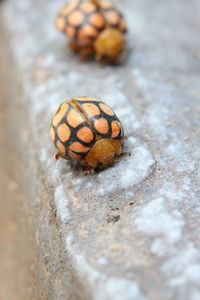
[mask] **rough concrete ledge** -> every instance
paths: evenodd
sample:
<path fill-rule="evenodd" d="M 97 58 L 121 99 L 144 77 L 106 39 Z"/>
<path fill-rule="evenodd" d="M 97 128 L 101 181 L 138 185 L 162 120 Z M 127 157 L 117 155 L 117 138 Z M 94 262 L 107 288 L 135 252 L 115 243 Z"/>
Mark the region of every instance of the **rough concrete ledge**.
<path fill-rule="evenodd" d="M 53 1 L 9 0 L 2 5 L 5 26 L 11 34 L 10 41 L 17 67 L 20 71 L 24 94 L 18 101 L 27 107 L 31 124 L 27 134 L 27 143 L 31 142 L 34 171 L 37 175 L 37 181 L 32 183 L 36 189 L 34 203 L 30 203 L 30 215 L 34 215 L 35 239 L 37 250 L 36 280 L 39 299 L 57 300 L 74 299 L 116 300 L 200 300 L 200 252 L 199 229 L 200 224 L 199 187 L 200 174 L 199 170 L 200 146 L 199 112 L 200 90 L 199 80 L 200 70 L 200 42 L 199 38 L 200 18 L 200 4 L 198 0 L 184 1 L 124 0 L 122 8 L 127 18 L 130 29 L 129 34 L 130 53 L 126 65 L 117 67 L 102 67 L 94 63 L 80 63 L 77 57 L 66 49 L 66 39 L 53 28 L 55 14 L 63 4 L 62 0 Z M 88 95 L 102 98 L 114 109 L 124 125 L 127 138 L 125 150 L 133 154 L 111 168 L 97 174 L 85 177 L 79 170 L 75 170 L 65 161 L 54 162 L 53 157 L 55 151 L 49 137 L 49 126 L 52 115 L 59 104 L 64 99 L 79 95 Z M 26 117 L 23 125 L 26 129 Z"/>

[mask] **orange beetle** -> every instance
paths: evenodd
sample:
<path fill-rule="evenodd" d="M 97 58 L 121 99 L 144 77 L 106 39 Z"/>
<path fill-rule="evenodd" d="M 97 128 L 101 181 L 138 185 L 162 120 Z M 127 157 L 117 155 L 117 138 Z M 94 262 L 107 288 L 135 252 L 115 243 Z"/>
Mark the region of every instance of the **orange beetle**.
<path fill-rule="evenodd" d="M 60 106 L 52 119 L 50 131 L 51 138 L 55 145 L 58 151 L 56 159 L 61 158 L 78 161 L 83 166 L 87 167 L 88 169 L 101 168 L 105 168 L 115 162 L 116 157 L 122 155 L 122 150 L 124 138 L 123 128 L 121 123 L 112 109 L 108 107 L 105 103 L 95 98 L 81 97 L 77 97 L 63 103 Z"/>
<path fill-rule="evenodd" d="M 69 4 L 63 7 L 60 11 L 56 20 L 56 25 L 57 29 L 65 33 L 69 37 L 70 41 L 69 45 L 72 50 L 79 52 L 82 58 L 84 59 L 91 55 L 95 54 L 96 60 L 111 63 L 115 63 L 119 61 L 124 50 L 126 42 L 125 35 L 127 29 L 125 21 L 121 13 L 111 4 L 107 1 L 93 0 L 80 1 L 76 0 L 72 0 Z"/>

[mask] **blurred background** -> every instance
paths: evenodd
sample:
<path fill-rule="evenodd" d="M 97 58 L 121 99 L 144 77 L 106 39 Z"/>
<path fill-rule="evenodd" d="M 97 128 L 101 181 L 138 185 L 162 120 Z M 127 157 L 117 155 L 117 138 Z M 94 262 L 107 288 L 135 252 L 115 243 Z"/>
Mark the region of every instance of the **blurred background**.
<path fill-rule="evenodd" d="M 0 264 L 0 299 L 33 299 L 33 295 L 31 291 L 31 287 L 34 280 L 34 276 L 31 267 L 35 258 L 30 228 L 27 232 L 29 220 L 27 215 L 26 198 L 31 200 L 30 193 L 27 193 L 27 189 L 31 189 L 31 179 L 28 166 L 28 160 L 23 150 L 23 141 L 26 135 L 27 131 L 22 124 L 21 120 L 26 118 L 26 110 L 21 105 L 19 99 L 21 92 L 20 72 L 16 70 L 16 66 L 13 58 L 13 54 L 9 42 L 9 34 L 4 25 L 2 15 L 2 10 L 3 2 L 0 5 L 0 39 L 1 43 L 0 50 L 0 121 L 1 125 L 0 136 L 1 152 L 0 175 Z"/>

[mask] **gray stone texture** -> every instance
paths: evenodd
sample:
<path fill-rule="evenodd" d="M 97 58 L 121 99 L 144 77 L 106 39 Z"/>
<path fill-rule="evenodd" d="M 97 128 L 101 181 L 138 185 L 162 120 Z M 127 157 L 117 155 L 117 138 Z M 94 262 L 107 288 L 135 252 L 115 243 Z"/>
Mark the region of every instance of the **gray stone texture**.
<path fill-rule="evenodd" d="M 103 66 L 93 62 L 83 63 L 67 49 L 65 37 L 54 29 L 54 19 L 58 10 L 64 4 L 62 0 L 53 1 L 9 0 L 2 5 L 4 24 L 9 32 L 8 37 L 23 90 L 15 102 L 27 112 L 20 116 L 24 131 L 26 149 L 29 153 L 27 161 L 27 169 L 31 164 L 30 174 L 34 175 L 29 184 L 35 196 L 26 199 L 32 225 L 36 250 L 36 261 L 34 265 L 36 299 L 61 300 L 69 299 L 122 300 L 200 300 L 200 241 L 199 237 L 200 219 L 199 193 L 200 119 L 200 0 L 134 0 L 114 1 L 123 11 L 129 26 L 128 40 L 129 54 L 125 64 L 117 67 Z M 103 172 L 86 176 L 78 169 L 74 169 L 64 160 L 54 161 L 55 150 L 49 136 L 49 127 L 52 116 L 60 103 L 66 99 L 84 95 L 99 97 L 114 109 L 124 126 L 126 138 L 125 151 L 131 152 L 131 156 L 123 157 L 121 161 Z"/>

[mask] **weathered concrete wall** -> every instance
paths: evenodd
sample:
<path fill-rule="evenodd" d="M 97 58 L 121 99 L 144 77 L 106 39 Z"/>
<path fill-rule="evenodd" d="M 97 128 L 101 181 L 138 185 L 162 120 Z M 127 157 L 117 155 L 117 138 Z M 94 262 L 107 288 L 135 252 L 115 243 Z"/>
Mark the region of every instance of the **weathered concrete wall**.
<path fill-rule="evenodd" d="M 34 197 L 34 192 L 32 188 L 35 177 L 34 167 L 31 162 L 32 156 L 30 141 L 27 144 L 29 122 L 25 117 L 28 111 L 21 98 L 22 94 L 21 82 L 17 79 L 19 76 L 14 64 L 12 53 L 9 48 L 8 37 L 8 31 L 4 30 L 2 19 L 0 14 L 0 39 L 1 43 L 0 52 L 0 147 L 0 242 L 0 299 L 17 300 L 33 299 L 35 292 L 35 272 L 34 268 L 35 264 L 35 230 L 31 225 L 31 209 Z M 26 127 L 24 122 L 26 119 Z"/>
<path fill-rule="evenodd" d="M 38 256 L 38 273 L 39 299 L 49 299 L 142 300 L 189 300 L 200 299 L 200 254 L 199 231 L 200 220 L 199 193 L 199 148 L 200 131 L 199 127 L 200 95 L 200 41 L 199 37 L 200 19 L 200 2 L 196 0 L 186 1 L 124 0 L 122 6 L 129 25 L 129 42 L 130 54 L 125 65 L 117 67 L 102 67 L 94 63 L 80 63 L 77 57 L 66 49 L 66 39 L 53 28 L 55 14 L 64 1 L 50 1 L 12 0 L 5 3 L 3 8 L 4 20 L 11 35 L 10 41 L 21 76 L 31 123 L 31 139 L 37 176 L 37 196 L 34 203 L 36 219 L 36 237 Z M 59 104 L 64 99 L 80 95 L 88 95 L 102 98 L 114 109 L 124 125 L 127 138 L 125 150 L 133 154 L 111 168 L 97 174 L 85 177 L 79 170 L 75 170 L 66 162 L 61 160 L 57 162 L 53 161 L 54 148 L 49 137 L 49 126 L 52 115 Z"/>

